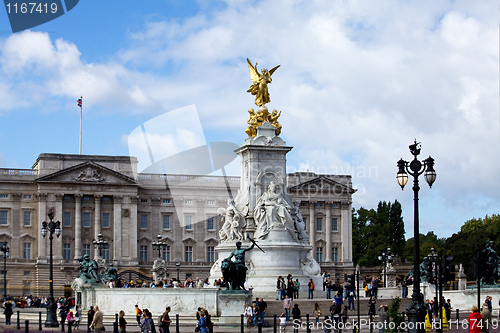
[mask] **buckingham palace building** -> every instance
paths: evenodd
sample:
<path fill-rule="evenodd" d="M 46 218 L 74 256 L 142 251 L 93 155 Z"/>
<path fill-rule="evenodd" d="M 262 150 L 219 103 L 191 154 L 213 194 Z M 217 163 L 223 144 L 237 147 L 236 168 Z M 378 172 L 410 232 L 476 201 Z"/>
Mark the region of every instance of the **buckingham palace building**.
<path fill-rule="evenodd" d="M 11 251 L 6 259 L 6 271 L 1 261 L 0 288 L 3 294 L 3 276 L 6 272 L 8 295 L 48 295 L 49 265 L 49 237 L 42 237 L 42 222 L 50 222 L 48 212 L 54 213 L 53 221 L 61 221 L 61 235 L 53 238 L 54 289 L 56 296 L 70 292 L 70 285 L 79 273 L 79 258 L 86 253 L 96 260 L 106 269 L 112 262 L 121 277 L 147 280 L 151 277 L 153 262 L 159 255 L 166 261 L 167 277 L 184 279 L 188 277 L 208 277 L 216 256 L 221 221 L 220 208 L 224 208 L 240 189 L 240 178 L 202 175 L 158 174 L 137 173 L 137 158 L 125 156 L 75 155 L 43 153 L 39 155 L 31 169 L 14 169 L 0 168 L 0 242 L 6 243 Z M 287 194 L 294 201 L 300 201 L 300 206 L 312 250 L 311 254 L 325 271 L 338 276 L 352 266 L 352 195 L 354 191 L 350 175 L 321 175 L 310 172 L 287 173 Z M 159 250 L 152 248 L 159 235 L 165 245 Z M 99 237 L 106 243 L 99 248 L 93 244 Z"/>

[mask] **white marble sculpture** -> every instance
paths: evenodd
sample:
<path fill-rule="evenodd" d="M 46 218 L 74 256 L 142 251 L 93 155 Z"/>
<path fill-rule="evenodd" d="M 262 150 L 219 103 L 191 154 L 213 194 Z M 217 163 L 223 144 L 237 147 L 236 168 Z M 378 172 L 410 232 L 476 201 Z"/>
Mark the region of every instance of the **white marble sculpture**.
<path fill-rule="evenodd" d="M 219 208 L 218 213 L 222 215 L 223 225 L 219 231 L 219 235 L 220 241 L 241 240 L 243 239 L 243 229 L 246 223 L 245 220 L 245 214 L 236 208 L 236 207 L 231 199 L 228 199 L 228 208 Z"/>
<path fill-rule="evenodd" d="M 291 208 L 284 199 L 281 194 L 276 192 L 276 185 L 272 180 L 268 187 L 268 191 L 264 192 L 261 197 L 257 200 L 254 212 L 254 216 L 256 224 L 255 239 L 264 239 L 272 228 L 276 225 L 285 227 L 292 237 L 293 241 L 298 241 L 292 218 L 289 212 Z"/>
<path fill-rule="evenodd" d="M 307 234 L 305 230 L 305 223 L 303 220 L 302 214 L 299 207 L 300 206 L 300 202 L 301 201 L 298 200 L 294 201 L 293 206 L 291 209 L 290 214 L 294 223 L 294 226 L 298 234 L 298 237 L 299 241 L 305 244 L 308 244 L 309 240 L 309 236 Z"/>

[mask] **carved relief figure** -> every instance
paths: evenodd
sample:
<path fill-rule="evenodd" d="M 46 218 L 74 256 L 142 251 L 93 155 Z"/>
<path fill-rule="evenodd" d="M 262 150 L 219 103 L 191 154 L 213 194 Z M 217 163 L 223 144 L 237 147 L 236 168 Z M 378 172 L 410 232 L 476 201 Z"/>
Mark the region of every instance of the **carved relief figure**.
<path fill-rule="evenodd" d="M 298 239 L 303 243 L 307 243 L 309 242 L 309 238 L 305 230 L 305 226 L 306 226 L 304 221 L 299 207 L 300 206 L 300 202 L 301 201 L 298 200 L 294 201 L 293 206 L 290 211 L 290 214 L 294 222 L 294 226 L 298 234 Z"/>
<path fill-rule="evenodd" d="M 256 224 L 255 238 L 260 239 L 264 239 L 272 228 L 274 224 L 279 224 L 285 227 L 285 229 L 289 231 L 294 241 L 298 241 L 292 218 L 289 212 L 291 208 L 286 202 L 280 193 L 276 193 L 276 186 L 272 180 L 268 187 L 268 191 L 264 192 L 261 197 L 257 201 L 254 212 L 254 216 Z"/>
<path fill-rule="evenodd" d="M 245 219 L 244 214 L 238 210 L 231 199 L 228 199 L 228 206 L 226 209 L 222 208 L 218 209 L 219 214 L 223 215 L 224 222 L 222 227 L 219 232 L 219 237 L 221 241 L 235 240 L 235 239 L 239 240 L 243 239 L 242 229 L 245 224 Z"/>

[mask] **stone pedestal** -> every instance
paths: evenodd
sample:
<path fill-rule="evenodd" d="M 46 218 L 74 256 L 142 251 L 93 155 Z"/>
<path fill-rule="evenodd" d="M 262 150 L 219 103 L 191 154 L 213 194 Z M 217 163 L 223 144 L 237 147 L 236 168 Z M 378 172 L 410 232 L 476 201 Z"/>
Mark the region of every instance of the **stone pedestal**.
<path fill-rule="evenodd" d="M 387 264 L 386 273 L 386 279 L 387 277 L 386 286 L 388 288 L 393 288 L 397 286 L 396 277 L 396 271 L 393 267 L 391 263 L 389 263 Z"/>
<path fill-rule="evenodd" d="M 210 280 L 221 278 L 222 274 L 220 268 L 223 259 L 227 258 L 236 247 L 236 241 L 242 241 L 242 249 L 250 247 L 252 243 L 247 240 L 247 234 L 254 239 L 264 252 L 256 247 L 251 251 L 246 252 L 245 257 L 247 270 L 246 288 L 253 288 L 254 292 L 276 292 L 276 280 L 278 276 L 286 276 L 291 273 L 294 280 L 298 279 L 301 285 L 300 292 L 307 292 L 308 283 L 311 278 L 319 289 L 322 284 L 319 265 L 313 258 L 310 253 L 312 249 L 307 239 L 300 232 L 304 229 L 302 218 L 292 219 L 290 214 L 293 205 L 289 196 L 286 192 L 286 154 L 291 150 L 281 138 L 275 135 L 276 129 L 267 121 L 256 129 L 256 136 L 247 138 L 240 148 L 234 151 L 241 157 L 241 177 L 240 190 L 234 201 L 234 206 L 227 207 L 224 224 L 228 227 L 223 226 L 221 240 L 215 250 L 218 255 L 216 263 L 212 266 Z M 238 230 L 227 233 L 235 223 Z M 267 108 L 260 107 L 259 111 L 267 112 Z M 254 216 L 258 210 L 260 216 Z M 262 214 L 268 217 L 262 220 Z M 274 187 L 270 190 L 271 182 Z M 266 199 L 261 198 L 266 195 Z"/>
<path fill-rule="evenodd" d="M 219 317 L 219 324 L 240 324 L 241 320 L 241 314 L 244 312 L 246 303 L 251 304 L 252 298 L 252 291 L 237 291 L 221 290 L 218 295 Z"/>
<path fill-rule="evenodd" d="M 467 286 L 467 277 L 465 273 L 464 274 L 464 269 L 461 263 L 460 266 L 458 274 L 457 272 L 458 286 L 458 290 L 466 290 Z"/>

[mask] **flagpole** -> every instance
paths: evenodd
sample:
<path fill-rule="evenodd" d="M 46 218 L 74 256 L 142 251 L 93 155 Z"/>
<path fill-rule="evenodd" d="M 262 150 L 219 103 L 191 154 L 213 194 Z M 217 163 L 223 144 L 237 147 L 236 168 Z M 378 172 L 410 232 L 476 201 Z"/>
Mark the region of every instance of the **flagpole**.
<path fill-rule="evenodd" d="M 81 156 L 82 152 L 82 104 L 84 103 L 81 103 L 80 106 L 80 125 L 79 142 L 79 153 Z M 83 99 L 83 96 L 81 96 L 81 99 Z"/>

